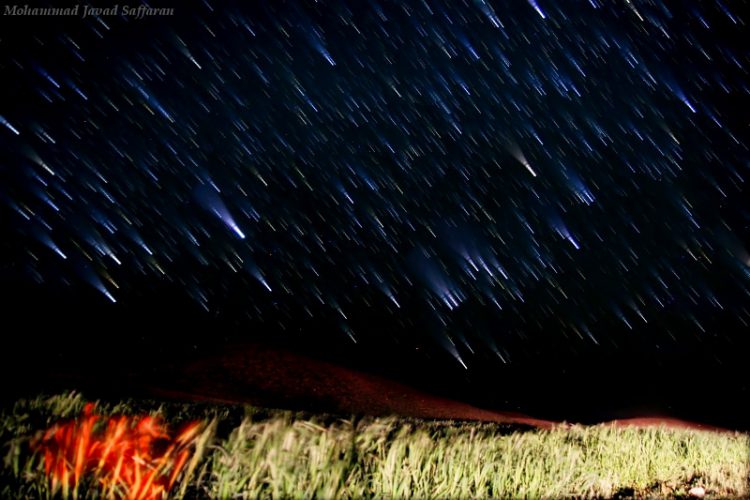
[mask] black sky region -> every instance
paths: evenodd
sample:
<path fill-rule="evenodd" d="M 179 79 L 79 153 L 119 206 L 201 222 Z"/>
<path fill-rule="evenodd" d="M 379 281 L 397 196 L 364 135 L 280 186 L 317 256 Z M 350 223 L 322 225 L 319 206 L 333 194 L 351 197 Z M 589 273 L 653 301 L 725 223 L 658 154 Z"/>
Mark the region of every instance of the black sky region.
<path fill-rule="evenodd" d="M 520 0 L 317 1 L 175 3 L 173 15 L 3 16 L 0 33 L 0 239 L 4 350 L 16 373 L 49 363 L 75 364 L 82 358 L 132 357 L 134 363 L 158 369 L 159 360 L 176 353 L 202 354 L 228 342 L 262 340 L 384 374 L 486 406 L 518 409 L 561 417 L 586 413 L 581 408 L 692 411 L 697 417 L 733 413 L 748 396 L 747 358 L 750 332 L 750 238 L 748 126 L 749 68 L 747 1 L 584 1 Z"/>

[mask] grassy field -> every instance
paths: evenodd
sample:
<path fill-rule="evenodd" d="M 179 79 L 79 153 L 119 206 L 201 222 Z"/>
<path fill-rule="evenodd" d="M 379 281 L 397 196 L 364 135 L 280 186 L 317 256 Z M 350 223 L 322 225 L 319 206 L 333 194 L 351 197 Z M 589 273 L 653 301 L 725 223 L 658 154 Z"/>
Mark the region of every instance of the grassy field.
<path fill-rule="evenodd" d="M 493 424 L 424 421 L 398 418 L 351 417 L 347 418 L 244 407 L 189 404 L 160 404 L 152 401 L 100 402 L 84 411 L 86 401 L 77 393 L 21 400 L 0 413 L 0 441 L 3 445 L 0 496 L 4 498 L 62 496 L 85 498 L 162 495 L 210 498 L 300 497 L 449 498 L 520 498 L 686 496 L 692 487 L 703 487 L 707 498 L 738 498 L 748 495 L 749 435 L 658 428 L 640 429 L 605 426 L 562 428 L 550 431 L 513 429 Z M 152 435 L 147 448 L 160 447 L 156 463 L 144 460 L 144 451 L 120 455 L 117 468 L 105 471 L 104 462 L 113 456 L 106 444 L 96 444 L 96 436 L 123 436 L 126 429 L 140 440 Z M 132 459 L 139 468 L 129 481 L 139 480 L 138 492 L 126 483 L 123 462 Z M 152 490 L 145 489 L 147 472 L 151 472 Z M 45 470 L 54 456 L 58 458 L 49 472 Z M 44 432 L 58 422 L 57 432 Z M 173 439 L 167 434 L 183 428 Z M 144 415 L 156 416 L 159 420 L 145 420 Z M 164 488 L 152 488 L 159 480 Z M 88 445 L 79 444 L 85 435 Z"/>

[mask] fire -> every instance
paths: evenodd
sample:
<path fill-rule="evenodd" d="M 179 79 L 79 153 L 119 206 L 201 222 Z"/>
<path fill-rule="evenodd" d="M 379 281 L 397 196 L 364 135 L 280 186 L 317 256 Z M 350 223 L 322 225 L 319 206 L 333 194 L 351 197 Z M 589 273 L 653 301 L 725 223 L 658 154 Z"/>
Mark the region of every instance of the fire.
<path fill-rule="evenodd" d="M 91 475 L 100 488 L 103 496 L 132 499 L 155 499 L 164 498 L 173 486 L 195 452 L 204 424 L 198 420 L 187 424 L 172 438 L 161 418 L 150 416 L 120 416 L 106 417 L 94 414 L 94 404 L 88 403 L 79 419 L 55 424 L 32 443 L 32 448 L 42 454 L 46 475 L 50 478 L 53 495 L 61 488 L 63 497 L 68 497 L 72 491 L 73 498 L 78 497 L 78 489 L 84 476 Z"/>

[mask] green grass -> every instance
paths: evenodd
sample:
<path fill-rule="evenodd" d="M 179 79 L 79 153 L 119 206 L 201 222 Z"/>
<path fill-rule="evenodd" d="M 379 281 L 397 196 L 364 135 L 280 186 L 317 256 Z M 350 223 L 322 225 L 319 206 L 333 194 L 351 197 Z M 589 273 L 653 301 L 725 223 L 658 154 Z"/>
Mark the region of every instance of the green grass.
<path fill-rule="evenodd" d="M 192 473 L 174 490 L 195 497 L 228 498 L 282 497 L 469 498 L 503 497 L 514 498 L 609 497 L 626 494 L 638 496 L 684 496 L 692 486 L 704 486 L 708 497 L 719 498 L 748 496 L 748 434 L 654 428 L 642 429 L 603 426 L 562 428 L 549 431 L 514 431 L 492 424 L 424 421 L 398 418 L 345 418 L 242 407 L 166 404 L 143 401 L 128 401 L 120 403 L 98 403 L 101 414 L 127 414 L 158 413 L 176 425 L 194 418 L 215 419 L 218 424 L 210 442 L 194 460 Z M 0 472 L 0 497 L 46 496 L 49 492 L 41 460 L 29 453 L 29 438 L 60 418 L 77 416 L 85 402 L 81 396 L 75 393 L 20 401 L 0 413 L 0 441 L 3 445 L 3 466 Z M 90 485 L 86 498 L 96 496 L 94 485 Z"/>

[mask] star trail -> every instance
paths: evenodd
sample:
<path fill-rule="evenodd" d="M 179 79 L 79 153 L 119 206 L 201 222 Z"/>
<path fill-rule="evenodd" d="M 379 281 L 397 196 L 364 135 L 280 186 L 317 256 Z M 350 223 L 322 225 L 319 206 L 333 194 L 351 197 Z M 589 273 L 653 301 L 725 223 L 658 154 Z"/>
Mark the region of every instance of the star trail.
<path fill-rule="evenodd" d="M 308 321 L 335 325 L 334 332 L 305 331 L 355 345 L 363 340 L 361 315 L 386 316 L 397 329 L 382 332 L 382 342 L 423 336 L 466 371 L 480 358 L 507 365 L 532 354 L 537 345 L 558 345 L 568 349 L 615 350 L 628 335 L 637 335 L 646 350 L 714 337 L 746 336 L 750 330 L 750 211 L 747 206 L 749 57 L 743 2 L 489 0 L 389 2 L 370 0 L 261 2 L 242 8 L 207 1 L 191 7 L 174 4 L 174 16 L 134 18 L 126 15 L 53 18 L 2 16 L 5 27 L 15 23 L 26 28 L 0 41 L 4 86 L 0 116 L 0 205 L 8 268 L 36 287 L 59 286 L 96 292 L 92 308 L 118 307 L 147 283 L 171 283 L 200 310 L 281 332 Z M 227 309 L 228 296 L 245 307 Z M 474 321 L 461 311 L 474 311 L 482 321 Z"/>

